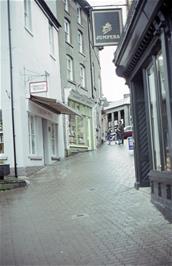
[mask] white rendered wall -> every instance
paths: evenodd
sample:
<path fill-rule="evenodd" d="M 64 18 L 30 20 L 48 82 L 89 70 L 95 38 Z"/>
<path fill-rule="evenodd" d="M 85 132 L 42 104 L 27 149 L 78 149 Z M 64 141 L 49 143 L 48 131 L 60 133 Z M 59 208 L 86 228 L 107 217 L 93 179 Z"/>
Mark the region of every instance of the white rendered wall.
<path fill-rule="evenodd" d="M 38 155 L 43 157 L 42 126 L 41 117 L 46 118 L 55 123 L 58 123 L 60 144 L 58 148 L 59 154 L 60 157 L 64 157 L 64 152 L 63 129 L 61 115 L 56 115 L 27 101 L 26 95 L 28 98 L 29 86 L 29 82 L 45 80 L 47 77 L 48 84 L 48 93 L 39 93 L 38 96 L 46 96 L 51 98 L 55 98 L 61 101 L 61 85 L 59 64 L 58 43 L 58 33 L 54 28 L 54 42 L 55 52 L 52 58 L 50 54 L 49 39 L 49 23 L 47 18 L 35 1 L 31 1 L 32 19 L 32 32 L 27 31 L 24 26 L 24 1 L 10 1 L 11 23 L 12 50 L 13 70 L 13 82 L 14 104 L 15 127 L 16 135 L 16 143 L 17 167 L 36 166 L 44 163 L 44 160 L 40 161 L 29 160 L 28 127 L 28 111 L 34 115 L 38 115 L 38 130 L 39 136 L 38 141 L 39 153 Z M 8 57 L 9 53 L 8 40 L 8 29 L 6 25 L 3 34 L 4 41 L 3 50 L 3 62 L 4 66 L 2 88 L 3 106 L 5 146 L 5 152 L 8 157 L 8 161 L 13 168 L 13 161 L 11 119 L 11 98 L 7 95 L 10 94 L 10 87 L 9 76 L 10 70 Z M 3 13 L 2 22 L 7 24 L 7 5 L 6 1 L 3 1 Z M 46 77 L 44 73 L 49 73 Z"/>

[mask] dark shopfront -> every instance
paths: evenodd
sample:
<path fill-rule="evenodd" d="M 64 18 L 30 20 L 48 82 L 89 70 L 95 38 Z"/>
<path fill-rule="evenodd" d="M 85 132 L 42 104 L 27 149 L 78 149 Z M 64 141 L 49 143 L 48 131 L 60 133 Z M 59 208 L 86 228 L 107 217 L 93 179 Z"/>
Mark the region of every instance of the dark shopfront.
<path fill-rule="evenodd" d="M 151 185 L 151 197 L 156 206 L 165 213 L 172 216 L 172 1 L 166 0 L 134 0 L 128 14 L 127 22 L 122 36 L 114 57 L 114 62 L 117 67 L 116 71 L 118 75 L 126 79 L 131 91 L 131 101 L 133 117 L 135 144 L 135 158 L 136 186 L 141 187 Z"/>

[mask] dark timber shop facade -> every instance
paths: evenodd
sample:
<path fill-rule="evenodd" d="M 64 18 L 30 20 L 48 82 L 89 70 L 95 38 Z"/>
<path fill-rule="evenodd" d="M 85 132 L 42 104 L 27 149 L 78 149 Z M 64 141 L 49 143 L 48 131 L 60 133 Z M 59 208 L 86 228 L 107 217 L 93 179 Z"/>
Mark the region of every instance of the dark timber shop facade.
<path fill-rule="evenodd" d="M 125 79 L 130 88 L 131 94 L 131 101 L 133 116 L 135 147 L 135 160 L 136 186 L 141 187 L 151 185 L 151 198 L 153 203 L 165 214 L 172 216 L 172 1 L 166 0 L 134 0 L 128 14 L 128 18 L 119 44 L 114 56 L 114 62 L 117 68 L 116 70 L 117 74 Z"/>

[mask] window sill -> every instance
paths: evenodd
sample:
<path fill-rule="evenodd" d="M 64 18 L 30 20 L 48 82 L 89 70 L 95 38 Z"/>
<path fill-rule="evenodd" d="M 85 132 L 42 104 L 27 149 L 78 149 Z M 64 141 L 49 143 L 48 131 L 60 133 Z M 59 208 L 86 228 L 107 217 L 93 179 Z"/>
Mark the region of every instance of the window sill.
<path fill-rule="evenodd" d="M 26 26 L 24 27 L 27 32 L 27 34 L 28 32 L 30 36 L 31 34 L 32 38 L 34 36 L 32 32 L 31 33 L 31 29 L 30 31 Z"/>
<path fill-rule="evenodd" d="M 9 157 L 5 156 L 5 154 L 0 154 L 0 160 L 4 161 L 7 160 L 9 159 L 7 158 Z"/>
<path fill-rule="evenodd" d="M 61 160 L 60 157 L 52 156 L 51 155 L 51 160 L 56 161 L 60 161 Z"/>
<path fill-rule="evenodd" d="M 83 52 L 79 51 L 79 54 L 84 57 L 86 57 L 86 56 Z"/>
<path fill-rule="evenodd" d="M 78 26 L 79 26 L 83 29 L 84 29 L 84 25 L 77 21 Z"/>
<path fill-rule="evenodd" d="M 149 177 L 151 181 L 164 182 L 168 182 L 172 183 L 172 171 L 162 171 L 162 172 L 154 170 L 151 170 L 149 173 Z"/>
<path fill-rule="evenodd" d="M 53 54 L 50 53 L 49 55 L 55 62 L 56 60 L 56 59 Z"/>
<path fill-rule="evenodd" d="M 76 82 L 72 81 L 73 80 L 68 80 L 68 82 L 76 86 Z"/>
<path fill-rule="evenodd" d="M 32 155 L 27 157 L 31 160 L 42 160 L 43 159 L 42 156 L 41 156 Z"/>
<path fill-rule="evenodd" d="M 87 92 L 88 92 L 88 89 L 84 88 L 85 87 L 80 86 L 81 89 Z"/>
<path fill-rule="evenodd" d="M 64 9 L 65 13 L 69 16 L 70 16 L 69 10 Z"/>
<path fill-rule="evenodd" d="M 84 145 L 78 144 L 79 145 L 75 144 L 70 144 L 70 148 L 77 148 L 75 147 L 79 148 L 88 149 L 88 146 L 83 144 Z"/>
<path fill-rule="evenodd" d="M 65 41 L 66 44 L 72 48 L 73 48 L 73 45 L 67 41 Z"/>

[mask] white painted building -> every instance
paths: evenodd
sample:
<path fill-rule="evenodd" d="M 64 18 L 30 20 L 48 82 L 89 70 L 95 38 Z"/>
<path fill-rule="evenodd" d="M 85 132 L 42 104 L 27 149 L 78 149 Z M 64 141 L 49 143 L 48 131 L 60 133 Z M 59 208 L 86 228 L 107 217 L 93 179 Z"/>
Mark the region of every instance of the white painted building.
<path fill-rule="evenodd" d="M 61 104 L 62 100 L 60 72 L 59 55 L 58 32 L 60 25 L 48 6 L 44 1 L 37 0 L 33 1 L 28 0 L 16 1 L 7 1 L 0 1 L 1 11 L 1 56 L 1 100 L 2 119 L 1 128 L 1 141 L 2 139 L 0 154 L 5 163 L 10 164 L 12 175 L 26 175 L 32 172 L 36 168 L 42 167 L 47 164 L 52 164 L 56 159 L 64 157 L 64 145 L 63 114 L 59 113 L 71 113 L 67 107 Z M 57 105 L 56 101 L 60 102 Z M 55 5 L 54 9 L 56 13 Z"/>
<path fill-rule="evenodd" d="M 130 99 L 130 94 L 124 94 L 124 98 L 117 101 L 109 102 L 108 106 L 104 107 L 104 112 L 106 119 L 106 132 L 109 128 L 112 129 L 114 132 L 115 126 L 117 126 L 119 121 L 123 121 L 122 122 L 124 126 L 128 126 L 132 124 L 131 110 Z"/>

